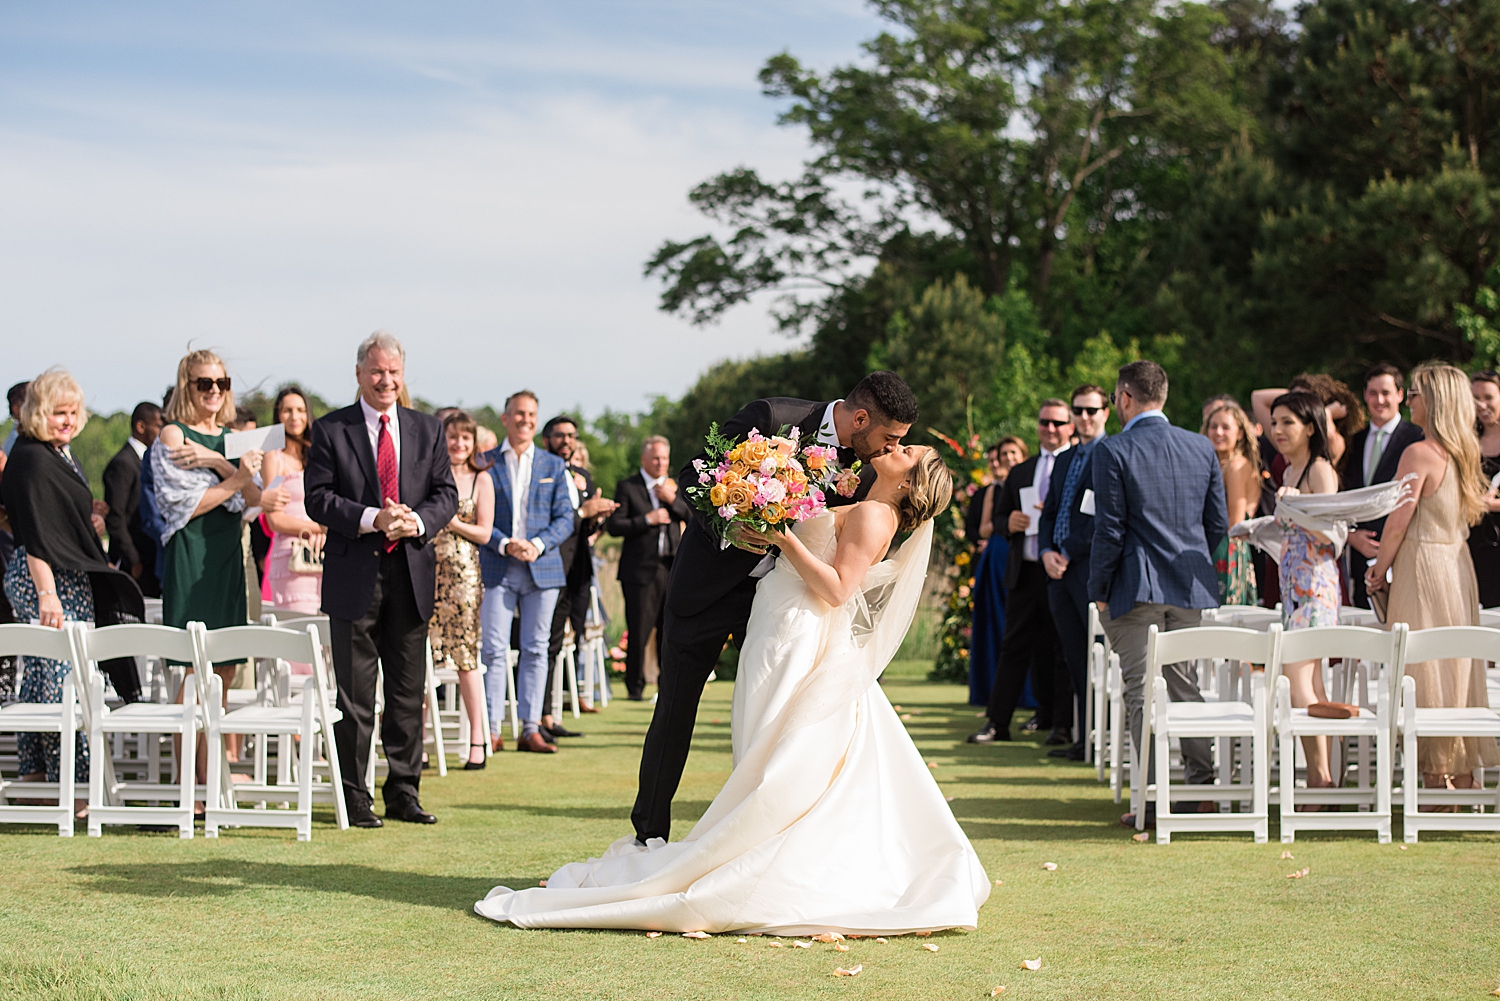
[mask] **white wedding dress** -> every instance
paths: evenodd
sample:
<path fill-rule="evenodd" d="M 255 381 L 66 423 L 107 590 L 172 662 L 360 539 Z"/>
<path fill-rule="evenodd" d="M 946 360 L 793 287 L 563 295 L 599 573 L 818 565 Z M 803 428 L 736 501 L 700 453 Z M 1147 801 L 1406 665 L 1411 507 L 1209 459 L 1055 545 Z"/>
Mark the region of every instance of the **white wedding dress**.
<path fill-rule="evenodd" d="M 895 934 L 976 926 L 978 909 L 988 897 L 990 882 L 931 774 L 876 680 L 909 627 L 926 575 L 932 530 L 928 522 L 895 555 L 869 570 L 861 592 L 840 608 L 831 607 L 809 592 L 788 560 L 780 560 L 758 586 L 735 682 L 732 726 L 734 770 L 720 793 L 685 839 L 671 844 L 654 838 L 644 849 L 631 837 L 621 838 L 599 858 L 564 865 L 541 887 L 516 891 L 498 886 L 474 907 L 483 916 L 522 927 L 605 928 L 719 932 Z M 836 546 L 835 517 L 828 511 L 794 529 L 810 551 L 831 564 Z"/>

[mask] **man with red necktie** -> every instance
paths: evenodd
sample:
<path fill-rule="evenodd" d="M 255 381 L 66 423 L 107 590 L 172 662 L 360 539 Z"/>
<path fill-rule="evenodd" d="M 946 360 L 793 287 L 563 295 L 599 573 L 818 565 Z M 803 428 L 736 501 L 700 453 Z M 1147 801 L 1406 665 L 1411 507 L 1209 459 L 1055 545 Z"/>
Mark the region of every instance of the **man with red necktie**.
<path fill-rule="evenodd" d="M 377 671 L 383 677 L 385 703 L 381 734 L 389 771 L 382 791 L 387 818 L 430 824 L 437 818 L 421 808 L 418 796 L 421 771 L 426 634 L 435 599 L 435 556 L 431 540 L 456 514 L 458 500 L 440 421 L 399 404 L 404 385 L 404 349 L 394 335 L 378 330 L 358 346 L 356 370 L 361 396 L 356 404 L 331 413 L 314 424 L 304 480 L 308 516 L 329 529 L 324 551 L 323 611 L 328 613 L 341 719 L 334 727 L 350 823 L 360 827 L 383 827 L 365 783 L 373 727 Z"/>

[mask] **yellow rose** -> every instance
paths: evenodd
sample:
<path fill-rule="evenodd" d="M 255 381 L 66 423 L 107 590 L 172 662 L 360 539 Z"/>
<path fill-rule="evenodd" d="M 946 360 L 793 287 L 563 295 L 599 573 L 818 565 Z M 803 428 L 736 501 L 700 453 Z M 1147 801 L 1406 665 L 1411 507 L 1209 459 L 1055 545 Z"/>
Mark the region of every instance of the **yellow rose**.
<path fill-rule="evenodd" d="M 807 476 L 803 472 L 795 470 L 791 470 L 785 474 L 785 478 L 790 482 L 805 485 L 808 481 Z"/>
<path fill-rule="evenodd" d="M 753 488 L 744 483 L 737 483 L 727 489 L 725 503 L 736 508 L 739 514 L 747 514 L 752 509 L 755 492 Z"/>
<path fill-rule="evenodd" d="M 744 453 L 744 445 L 743 443 L 734 447 L 726 454 L 726 458 L 730 461 L 735 462 L 740 460 Z"/>
<path fill-rule="evenodd" d="M 744 443 L 739 447 L 743 448 L 742 458 L 749 463 L 757 466 L 769 456 L 770 450 L 769 444 L 765 441 L 752 441 Z"/>
<path fill-rule="evenodd" d="M 727 495 L 727 487 L 721 483 L 713 486 L 710 491 L 709 498 L 711 503 L 716 507 L 723 506 L 725 503 Z"/>
<path fill-rule="evenodd" d="M 743 473 L 739 470 L 732 468 L 726 471 L 718 482 L 727 488 L 739 484 L 743 478 Z"/>
<path fill-rule="evenodd" d="M 777 524 L 784 520 L 785 516 L 785 511 L 781 504 L 773 502 L 767 504 L 762 510 L 762 517 L 769 524 Z"/>

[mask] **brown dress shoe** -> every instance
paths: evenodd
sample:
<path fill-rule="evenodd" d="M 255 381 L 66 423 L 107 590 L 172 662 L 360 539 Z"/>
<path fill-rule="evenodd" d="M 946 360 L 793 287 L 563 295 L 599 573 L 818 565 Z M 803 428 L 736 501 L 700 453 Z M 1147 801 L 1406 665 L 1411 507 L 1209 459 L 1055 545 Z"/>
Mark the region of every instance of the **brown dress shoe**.
<path fill-rule="evenodd" d="M 580 708 L 580 712 L 584 714 L 589 714 L 598 713 L 600 710 L 591 703 L 583 702 Z"/>
<path fill-rule="evenodd" d="M 499 752 L 504 750 L 504 742 L 503 735 L 496 735 L 491 738 L 492 748 L 491 746 L 492 752 Z"/>
<path fill-rule="evenodd" d="M 517 745 L 517 751 L 552 754 L 557 752 L 557 747 L 546 742 L 539 732 L 532 732 L 521 737 Z"/>

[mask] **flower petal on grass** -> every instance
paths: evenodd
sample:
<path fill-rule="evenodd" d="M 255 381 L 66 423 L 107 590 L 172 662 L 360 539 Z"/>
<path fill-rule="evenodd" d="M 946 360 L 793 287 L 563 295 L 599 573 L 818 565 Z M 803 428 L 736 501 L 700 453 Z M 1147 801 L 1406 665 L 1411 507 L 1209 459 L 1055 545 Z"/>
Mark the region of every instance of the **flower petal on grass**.
<path fill-rule="evenodd" d="M 899 719 L 903 720 L 903 721 L 911 719 L 911 713 L 904 713 L 899 715 Z"/>
<path fill-rule="evenodd" d="M 932 943 L 925 943 L 920 946 L 925 950 L 935 953 L 939 951 L 940 947 L 939 945 Z"/>
<path fill-rule="evenodd" d="M 1022 968 L 1029 971 L 1036 971 L 1040 969 L 1043 961 L 1039 958 L 1028 960 L 1023 960 L 1021 964 Z"/>
<path fill-rule="evenodd" d="M 850 947 L 842 943 L 836 943 L 835 946 L 836 951 L 842 952 L 846 952 L 850 951 Z"/>
<path fill-rule="evenodd" d="M 845 936 L 839 933 L 823 933 L 811 937 L 813 941 L 827 943 L 844 941 Z"/>
<path fill-rule="evenodd" d="M 994 880 L 994 885 L 998 886 L 1003 885 L 1003 880 L 1000 880 L 996 879 L 998 880 Z"/>
<path fill-rule="evenodd" d="M 1295 858 L 1291 851 L 1287 850 L 1283 850 L 1280 856 L 1280 860 L 1291 860 Z"/>
<path fill-rule="evenodd" d="M 778 941 L 773 941 L 768 943 L 767 942 L 768 947 L 778 949 L 783 948 L 783 944 Z"/>
<path fill-rule="evenodd" d="M 1287 874 L 1285 878 L 1290 879 L 1300 879 L 1309 875 L 1310 871 L 1310 867 L 1305 867 L 1301 870 L 1293 873 Z"/>
<path fill-rule="evenodd" d="M 1006 991 L 1006 986 L 996 986 L 990 993 L 989 997 L 998 997 Z"/>
<path fill-rule="evenodd" d="M 1132 835 L 1132 840 L 1136 842 L 1144 843 L 1149 840 L 1149 834 L 1146 832 L 1140 832 Z"/>
<path fill-rule="evenodd" d="M 737 944 L 747 944 L 748 940 L 745 938 L 739 938 L 736 940 Z"/>
<path fill-rule="evenodd" d="M 1055 871 L 1058 869 L 1058 865 L 1053 862 L 1044 862 L 1041 867 L 1047 871 Z"/>
<path fill-rule="evenodd" d="M 920 931 L 912 933 L 917 937 L 930 937 L 932 933 L 931 931 Z"/>
<path fill-rule="evenodd" d="M 1408 850 L 1408 846 L 1404 844 L 1398 846 L 1399 849 L 1405 851 L 1403 850 Z"/>
<path fill-rule="evenodd" d="M 709 939 L 711 936 L 707 933 L 703 931 L 690 931 L 692 932 L 683 933 L 682 937 L 690 939 L 701 940 Z"/>
<path fill-rule="evenodd" d="M 850 977 L 859 975 L 862 971 L 862 964 L 847 969 L 841 968 L 836 968 L 832 975 L 838 977 Z"/>
<path fill-rule="evenodd" d="M 887 939 L 881 937 L 877 937 L 874 941 L 878 944 L 887 944 Z"/>
<path fill-rule="evenodd" d="M 654 939 L 662 936 L 662 932 L 661 931 L 648 931 L 645 936 L 649 939 Z"/>
<path fill-rule="evenodd" d="M 812 947 L 812 942 L 794 941 L 792 944 L 794 948 L 807 949 Z"/>
<path fill-rule="evenodd" d="M 934 769 L 938 767 L 938 763 L 935 761 L 928 761 L 927 765 L 930 769 Z"/>
<path fill-rule="evenodd" d="M 538 886 L 545 888 L 548 884 L 547 879 L 542 879 L 538 881 Z"/>
<path fill-rule="evenodd" d="M 945 796 L 945 801 L 950 803 L 954 801 L 956 797 L 952 796 Z"/>

